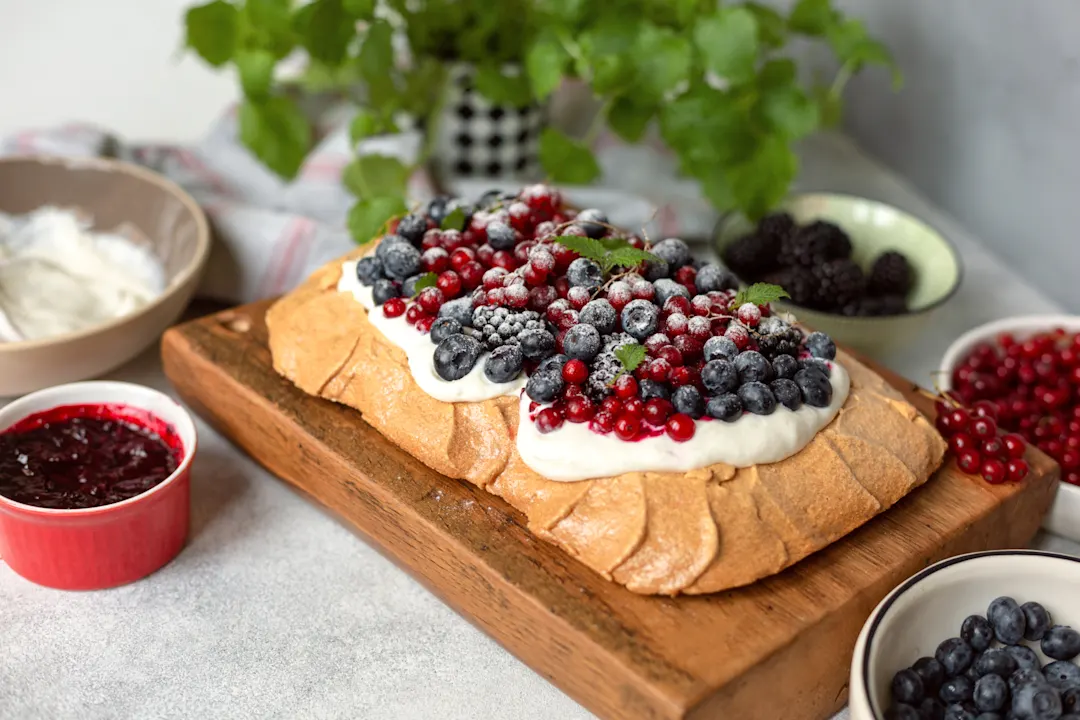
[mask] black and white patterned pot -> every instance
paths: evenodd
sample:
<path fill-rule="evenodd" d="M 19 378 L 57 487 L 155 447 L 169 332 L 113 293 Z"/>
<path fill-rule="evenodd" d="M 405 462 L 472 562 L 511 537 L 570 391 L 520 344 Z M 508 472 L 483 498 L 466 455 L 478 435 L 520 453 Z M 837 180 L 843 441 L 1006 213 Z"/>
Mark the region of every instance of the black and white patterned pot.
<path fill-rule="evenodd" d="M 497 179 L 532 180 L 543 176 L 538 159 L 539 137 L 546 123 L 546 107 L 536 103 L 519 108 L 494 105 L 473 87 L 474 67 L 468 64 L 456 64 L 451 67 L 440 116 L 435 119 L 435 140 L 432 150 L 432 161 L 440 175 L 452 177 L 483 177 Z"/>

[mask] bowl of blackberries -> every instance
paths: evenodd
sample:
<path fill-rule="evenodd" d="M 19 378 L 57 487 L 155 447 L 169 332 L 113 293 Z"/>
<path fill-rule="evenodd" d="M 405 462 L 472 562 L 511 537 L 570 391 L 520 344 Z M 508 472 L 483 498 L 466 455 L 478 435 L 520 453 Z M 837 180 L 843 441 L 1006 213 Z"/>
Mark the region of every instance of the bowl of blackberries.
<path fill-rule="evenodd" d="M 869 617 L 856 643 L 849 683 L 851 720 L 1080 720 L 1080 557 L 1028 550 L 1001 550 L 964 555 L 944 560 L 916 574 L 887 596 Z"/>
<path fill-rule="evenodd" d="M 781 286 L 790 296 L 780 305 L 808 325 L 831 335 L 837 342 L 870 353 L 905 343 L 958 289 L 961 277 L 960 259 L 952 246 L 942 235 L 917 218 L 885 204 L 861 198 L 835 194 L 809 194 L 795 196 L 754 225 L 742 217 L 729 216 L 717 227 L 716 242 L 721 261 L 744 283 L 767 282 Z"/>

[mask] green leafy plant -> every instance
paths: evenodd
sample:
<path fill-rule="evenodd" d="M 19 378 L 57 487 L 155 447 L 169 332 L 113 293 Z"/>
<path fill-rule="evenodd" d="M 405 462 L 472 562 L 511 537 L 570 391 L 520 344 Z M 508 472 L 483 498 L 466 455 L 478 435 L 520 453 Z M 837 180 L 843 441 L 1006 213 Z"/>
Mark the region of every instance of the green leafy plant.
<path fill-rule="evenodd" d="M 274 79 L 278 62 L 298 49 L 310 60 L 298 87 L 305 91 L 353 93 L 360 108 L 349 129 L 352 140 L 395 131 L 402 116 L 410 117 L 432 137 L 449 60 L 475 63 L 477 90 L 499 105 L 518 106 L 545 101 L 567 76 L 582 79 L 603 105 L 586 138 L 571 138 L 551 126 L 542 131 L 539 148 L 541 164 L 553 182 L 583 184 L 596 180 L 602 172 L 589 146 L 604 125 L 628 142 L 638 142 L 653 124 L 678 159 L 681 172 L 698 180 L 703 193 L 719 211 L 736 210 L 756 220 L 785 197 L 799 165 L 792 145 L 806 135 L 840 122 L 842 93 L 851 77 L 870 64 L 891 67 L 897 84 L 901 79 L 886 48 L 868 35 L 862 23 L 839 12 L 829 0 L 799 0 L 786 15 L 762 3 L 703 0 L 312 0 L 213 0 L 186 12 L 186 44 L 214 67 L 235 69 L 244 95 L 239 113 L 240 139 L 271 170 L 286 179 L 295 177 L 313 141 L 313 132 L 291 89 Z M 368 240 L 389 218 L 406 210 L 405 187 L 411 170 L 394 157 L 367 154 L 350 165 L 342 181 L 359 198 L 347 221 L 357 240 Z M 802 84 L 788 41 L 799 36 L 826 44 L 840 61 L 832 81 Z M 396 52 L 394 38 L 403 39 L 405 53 Z"/>

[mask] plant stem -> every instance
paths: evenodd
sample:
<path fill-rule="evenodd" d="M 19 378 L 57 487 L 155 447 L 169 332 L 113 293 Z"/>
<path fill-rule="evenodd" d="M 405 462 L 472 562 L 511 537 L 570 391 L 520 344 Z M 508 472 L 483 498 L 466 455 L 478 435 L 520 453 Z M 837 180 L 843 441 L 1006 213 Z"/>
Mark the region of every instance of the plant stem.
<path fill-rule="evenodd" d="M 608 98 L 603 103 L 592 120 L 582 142 L 589 150 L 595 142 L 603 125 L 606 123 L 606 116 L 614 102 L 614 98 Z"/>
<path fill-rule="evenodd" d="M 829 90 L 829 95 L 833 98 L 839 98 L 842 94 L 847 84 L 854 73 L 854 63 L 849 61 L 842 66 L 838 71 L 836 76 Z"/>

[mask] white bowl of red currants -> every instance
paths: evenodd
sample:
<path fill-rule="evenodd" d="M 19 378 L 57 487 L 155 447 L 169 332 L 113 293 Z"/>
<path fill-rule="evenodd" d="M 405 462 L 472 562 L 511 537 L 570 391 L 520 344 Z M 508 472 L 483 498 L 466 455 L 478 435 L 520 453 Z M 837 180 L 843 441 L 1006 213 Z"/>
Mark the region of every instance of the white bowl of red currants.
<path fill-rule="evenodd" d="M 999 550 L 957 556 L 928 567 L 901 584 L 881 602 L 866 621 L 855 646 L 849 684 L 849 704 L 851 720 L 891 720 L 1020 718 L 1024 720 L 1076 720 L 1080 715 L 1080 631 L 1080 604 L 1080 558 L 1028 550 Z"/>
<path fill-rule="evenodd" d="M 1058 315 L 1033 315 L 1013 317 L 991 322 L 975 328 L 960 336 L 947 350 L 940 365 L 939 388 L 957 397 L 964 406 L 995 407 L 994 420 L 1002 430 L 1020 435 L 1061 464 L 1062 481 L 1054 502 L 1042 526 L 1054 534 L 1080 541 L 1080 316 Z"/>

